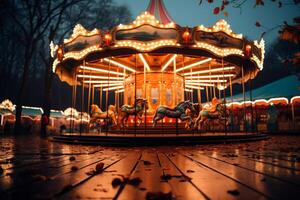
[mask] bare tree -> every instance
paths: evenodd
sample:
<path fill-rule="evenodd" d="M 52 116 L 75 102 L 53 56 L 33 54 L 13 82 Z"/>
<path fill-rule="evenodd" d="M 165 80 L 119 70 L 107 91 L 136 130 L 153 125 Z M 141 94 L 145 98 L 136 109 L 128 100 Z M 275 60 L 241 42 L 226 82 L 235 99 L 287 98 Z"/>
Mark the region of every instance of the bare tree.
<path fill-rule="evenodd" d="M 51 102 L 52 92 L 52 82 L 53 78 L 52 67 L 53 59 L 50 55 L 49 50 L 49 44 L 52 40 L 58 43 L 62 43 L 66 35 L 69 34 L 76 24 L 80 22 L 84 26 L 92 29 L 96 27 L 103 29 L 103 28 L 107 29 L 121 23 L 125 23 L 129 21 L 131 17 L 129 10 L 124 6 L 119 6 L 115 4 L 112 0 L 98 0 L 90 1 L 86 1 L 82 1 L 65 8 L 61 10 L 55 21 L 51 25 L 47 31 L 47 37 L 43 38 L 39 52 L 40 57 L 44 64 L 45 69 L 45 73 L 44 77 L 45 79 L 43 109 L 46 116 L 50 117 Z M 41 135 L 45 135 L 45 124 L 41 122 Z"/>
<path fill-rule="evenodd" d="M 25 88 L 27 84 L 28 80 L 29 72 L 33 56 L 36 51 L 37 44 L 41 40 L 51 24 L 59 15 L 65 8 L 82 0 L 63 0 L 54 2 L 50 0 L 45 1 L 35 0 L 25 0 L 23 1 L 18 0 L 14 1 L 5 1 L 5 10 L 12 20 L 13 20 L 14 24 L 20 31 L 15 33 L 18 37 L 19 43 L 24 47 L 23 57 L 22 72 L 20 85 L 16 101 L 16 112 L 15 133 L 21 133 L 21 123 L 22 103 L 24 99 L 25 95 Z"/>

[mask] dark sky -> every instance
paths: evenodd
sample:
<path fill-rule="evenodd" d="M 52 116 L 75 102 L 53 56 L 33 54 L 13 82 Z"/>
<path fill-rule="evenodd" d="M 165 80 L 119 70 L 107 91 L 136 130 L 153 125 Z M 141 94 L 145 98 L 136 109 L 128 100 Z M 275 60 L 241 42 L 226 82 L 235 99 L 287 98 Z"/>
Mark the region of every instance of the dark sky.
<path fill-rule="evenodd" d="M 239 9 L 228 7 L 227 10 L 230 16 L 226 17 L 222 14 L 214 15 L 213 12 L 214 7 L 219 6 L 221 0 L 214 0 L 218 3 L 209 4 L 206 0 L 200 5 L 198 4 L 198 0 L 164 0 L 165 5 L 171 16 L 176 22 L 178 24 L 182 26 L 189 26 L 191 27 L 199 25 L 212 26 L 220 19 L 225 19 L 230 24 L 233 31 L 237 33 L 241 33 L 251 39 L 258 39 L 264 30 L 262 27 L 258 28 L 253 24 L 257 21 L 268 28 L 271 28 L 280 24 L 284 21 L 291 22 L 293 18 L 300 15 L 300 6 L 288 5 L 278 8 L 277 4 L 273 3 L 269 0 L 265 0 L 265 6 L 261 6 L 254 8 L 254 0 L 248 0 L 246 4 L 244 5 L 241 14 Z M 147 8 L 149 0 L 116 0 L 117 3 L 123 5 L 127 5 L 133 14 L 134 18 Z M 278 36 L 278 29 L 277 29 L 264 36 L 267 45 Z"/>

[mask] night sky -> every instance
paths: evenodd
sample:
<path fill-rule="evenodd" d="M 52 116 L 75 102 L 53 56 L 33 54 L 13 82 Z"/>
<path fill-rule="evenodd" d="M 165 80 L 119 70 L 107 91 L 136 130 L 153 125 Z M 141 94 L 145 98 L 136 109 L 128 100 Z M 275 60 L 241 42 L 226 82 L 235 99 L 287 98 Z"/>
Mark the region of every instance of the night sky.
<path fill-rule="evenodd" d="M 271 28 L 281 24 L 285 21 L 292 23 L 293 18 L 300 14 L 300 6 L 286 5 L 279 9 L 277 3 L 273 3 L 270 1 L 265 1 L 265 6 L 259 6 L 255 8 L 254 7 L 255 0 L 250 0 L 242 6 L 244 7 L 240 13 L 240 9 L 229 7 L 226 9 L 230 16 L 226 17 L 222 14 L 216 15 L 213 14 L 213 10 L 216 6 L 220 6 L 220 3 L 209 3 L 205 0 L 200 6 L 197 0 L 164 0 L 166 8 L 171 16 L 176 22 L 178 24 L 182 26 L 188 26 L 193 27 L 202 24 L 206 26 L 212 26 L 220 19 L 225 19 L 230 24 L 233 31 L 237 33 L 241 33 L 251 39 L 258 39 L 265 30 L 262 26 L 259 28 L 255 26 L 255 22 L 258 21 L 266 28 Z M 150 0 L 117 0 L 115 1 L 121 5 L 127 5 L 131 11 L 134 18 L 147 8 Z M 278 36 L 278 29 L 275 29 L 264 36 L 267 45 Z M 220 0 L 214 2 L 221 2 Z"/>

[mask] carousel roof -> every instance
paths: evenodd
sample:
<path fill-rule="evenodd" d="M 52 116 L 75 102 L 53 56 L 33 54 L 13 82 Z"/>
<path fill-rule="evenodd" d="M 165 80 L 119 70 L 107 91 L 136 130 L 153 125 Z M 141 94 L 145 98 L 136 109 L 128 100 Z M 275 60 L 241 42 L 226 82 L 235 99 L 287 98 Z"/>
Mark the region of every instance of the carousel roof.
<path fill-rule="evenodd" d="M 147 10 L 150 14 L 154 16 L 163 24 L 167 24 L 173 22 L 174 24 L 174 21 L 166 9 L 164 4 L 162 0 L 151 0 L 148 6 Z"/>
<path fill-rule="evenodd" d="M 56 45 L 51 42 L 51 54 L 54 58 L 53 71 L 57 73 L 61 80 L 67 82 L 71 85 L 80 84 L 89 82 L 103 88 L 116 86 L 122 84 L 127 76 L 131 74 L 147 72 L 166 72 L 175 73 L 185 78 L 186 85 L 193 89 L 203 89 L 203 86 L 212 86 L 220 88 L 224 88 L 231 83 L 240 83 L 254 77 L 263 68 L 264 54 L 264 41 L 251 41 L 247 39 L 241 34 L 237 34 L 232 31 L 229 24 L 225 20 L 221 20 L 211 27 L 207 27 L 200 25 L 192 28 L 188 27 L 182 27 L 174 22 L 168 14 L 164 7 L 163 2 L 159 0 L 156 1 L 152 0 L 148 6 L 148 10 L 137 17 L 132 23 L 125 25 L 121 24 L 108 31 L 104 31 L 96 29 L 89 31 L 84 28 L 80 25 L 76 25 L 70 38 L 64 40 L 64 44 Z"/>

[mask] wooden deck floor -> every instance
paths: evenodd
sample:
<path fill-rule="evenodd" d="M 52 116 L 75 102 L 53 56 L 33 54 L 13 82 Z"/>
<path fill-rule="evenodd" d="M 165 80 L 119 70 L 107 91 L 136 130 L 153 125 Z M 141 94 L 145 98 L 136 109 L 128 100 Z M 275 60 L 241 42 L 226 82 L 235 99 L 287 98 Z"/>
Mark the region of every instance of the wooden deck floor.
<path fill-rule="evenodd" d="M 237 144 L 209 145 L 203 145 L 183 147 L 145 147 L 125 148 L 72 145 L 51 142 L 30 136 L 24 136 L 15 138 L 8 137 L 0 138 L 1 147 L 0 152 L 0 199 L 125 199 L 129 200 L 152 199 L 280 199 L 299 199 L 300 195 L 300 136 L 275 136 L 268 140 L 256 142 Z"/>

